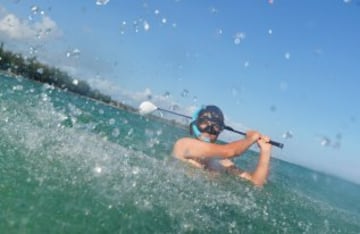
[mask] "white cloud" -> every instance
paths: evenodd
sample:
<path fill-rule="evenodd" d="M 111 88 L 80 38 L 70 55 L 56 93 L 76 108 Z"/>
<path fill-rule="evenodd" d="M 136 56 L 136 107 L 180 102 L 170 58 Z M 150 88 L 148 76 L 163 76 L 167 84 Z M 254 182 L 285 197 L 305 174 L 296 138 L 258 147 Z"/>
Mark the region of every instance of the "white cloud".
<path fill-rule="evenodd" d="M 61 32 L 58 27 L 55 21 L 53 21 L 50 17 L 45 15 L 41 17 L 38 21 L 31 21 L 23 20 L 11 13 L 7 13 L 4 9 L 1 9 L 0 24 L 0 36 L 4 39 L 16 40 L 23 41 L 27 42 L 35 40 L 46 40 L 54 38 L 60 36 Z"/>

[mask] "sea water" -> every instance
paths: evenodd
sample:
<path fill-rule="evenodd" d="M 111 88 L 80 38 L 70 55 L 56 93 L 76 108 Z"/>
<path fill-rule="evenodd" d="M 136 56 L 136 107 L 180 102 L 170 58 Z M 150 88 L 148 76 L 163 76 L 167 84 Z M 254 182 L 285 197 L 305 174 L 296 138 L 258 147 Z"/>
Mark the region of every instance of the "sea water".
<path fill-rule="evenodd" d="M 230 175 L 221 175 L 195 169 L 181 163 L 171 157 L 172 145 L 177 138 L 188 135 L 186 131 L 163 122 L 111 107 L 44 84 L 36 83 L 23 78 L 0 75 L 0 233 L 7 233 L 360 233 L 360 186 L 350 182 L 272 158 L 270 176 L 267 184 L 263 189 L 256 188 L 245 181 Z M 250 151 L 235 161 L 241 168 L 250 169 L 256 165 L 257 153 Z"/>

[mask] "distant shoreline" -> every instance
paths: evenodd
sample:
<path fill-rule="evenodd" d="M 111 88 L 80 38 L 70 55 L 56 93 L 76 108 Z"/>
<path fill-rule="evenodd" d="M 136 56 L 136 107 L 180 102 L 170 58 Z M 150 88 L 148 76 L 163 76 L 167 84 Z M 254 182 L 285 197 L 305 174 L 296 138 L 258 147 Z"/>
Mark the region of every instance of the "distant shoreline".
<path fill-rule="evenodd" d="M 102 93 L 98 90 L 94 89 L 85 81 L 73 77 L 57 68 L 38 62 L 36 57 L 26 58 L 21 54 L 18 54 L 4 49 L 4 43 L 0 43 L 0 73 L 15 78 L 20 77 L 43 84 L 47 84 L 59 89 L 69 92 L 112 107 L 118 109 L 134 113 L 138 113 L 138 109 L 134 107 L 115 100 L 110 96 Z M 188 128 L 184 124 L 155 115 L 149 114 L 147 117 L 161 121 L 184 129 Z"/>

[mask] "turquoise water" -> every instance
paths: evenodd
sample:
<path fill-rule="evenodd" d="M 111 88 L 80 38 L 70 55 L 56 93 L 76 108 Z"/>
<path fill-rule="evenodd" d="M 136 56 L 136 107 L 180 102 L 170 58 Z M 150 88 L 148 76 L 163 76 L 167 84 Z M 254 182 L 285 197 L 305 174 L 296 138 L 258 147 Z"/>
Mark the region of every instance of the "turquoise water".
<path fill-rule="evenodd" d="M 360 233 L 360 186 L 340 179 L 275 159 L 272 160 L 271 173 L 268 184 L 261 190 L 233 176 L 212 174 L 191 168 L 172 159 L 170 155 L 172 144 L 177 138 L 187 134 L 184 130 L 131 113 L 126 112 L 41 84 L 22 79 L 0 75 L 0 199 L 0 233 Z M 246 168 L 255 166 L 256 153 L 249 151 L 242 159 L 235 162 Z"/>

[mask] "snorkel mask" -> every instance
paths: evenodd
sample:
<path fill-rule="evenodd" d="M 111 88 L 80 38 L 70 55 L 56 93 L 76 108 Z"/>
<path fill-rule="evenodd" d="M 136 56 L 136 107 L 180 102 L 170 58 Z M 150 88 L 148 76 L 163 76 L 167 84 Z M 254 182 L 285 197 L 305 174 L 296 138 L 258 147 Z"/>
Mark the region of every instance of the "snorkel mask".
<path fill-rule="evenodd" d="M 224 129 L 225 125 L 224 124 L 224 119 L 222 111 L 216 106 L 212 105 L 208 105 L 210 106 L 204 106 L 196 111 L 195 112 L 192 118 L 192 121 L 190 125 L 190 133 L 195 135 L 198 138 L 210 143 L 210 139 L 202 136 L 200 135 L 205 132 L 209 134 L 218 136 Z"/>

